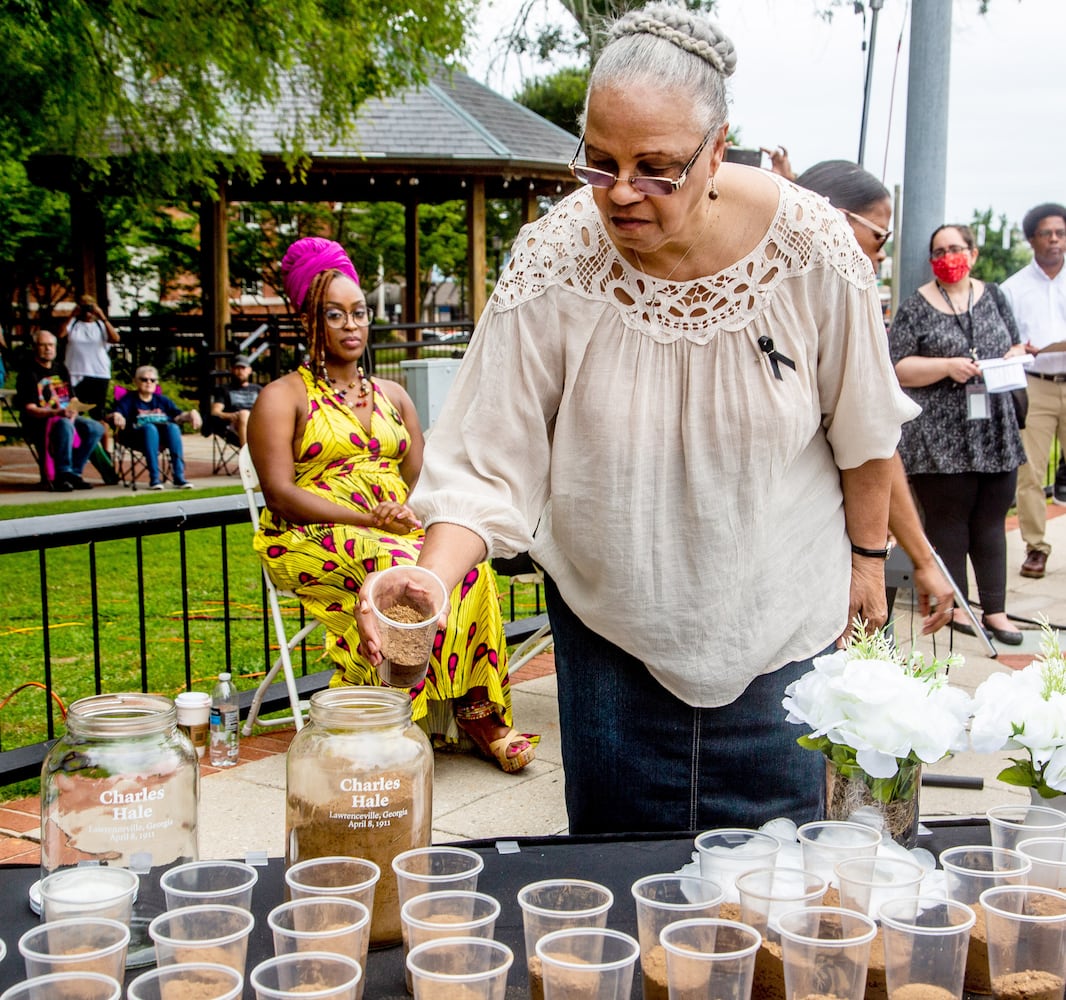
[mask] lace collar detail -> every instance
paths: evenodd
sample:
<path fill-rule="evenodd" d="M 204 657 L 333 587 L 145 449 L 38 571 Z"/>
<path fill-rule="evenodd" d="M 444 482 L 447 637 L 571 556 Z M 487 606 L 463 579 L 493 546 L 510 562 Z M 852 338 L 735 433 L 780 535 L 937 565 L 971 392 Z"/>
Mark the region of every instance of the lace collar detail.
<path fill-rule="evenodd" d="M 867 258 L 858 248 L 842 215 L 821 198 L 771 174 L 780 189 L 778 208 L 764 237 L 750 253 L 718 273 L 689 281 L 665 281 L 640 272 L 618 253 L 604 229 L 588 186 L 562 199 L 548 214 L 521 230 L 514 245 L 512 257 L 492 295 L 492 306 L 506 311 L 541 295 L 552 286 L 563 286 L 588 299 L 606 302 L 619 311 L 626 325 L 665 343 L 681 338 L 703 342 L 720 330 L 741 330 L 770 303 L 781 281 L 821 267 L 829 266 L 858 288 L 869 287 L 875 280 Z"/>

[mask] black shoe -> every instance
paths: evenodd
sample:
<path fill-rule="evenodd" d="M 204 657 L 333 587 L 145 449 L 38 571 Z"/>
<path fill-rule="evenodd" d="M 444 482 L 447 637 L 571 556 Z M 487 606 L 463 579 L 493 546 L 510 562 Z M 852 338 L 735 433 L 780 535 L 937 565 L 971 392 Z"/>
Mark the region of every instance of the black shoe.
<path fill-rule="evenodd" d="M 1061 479 L 1057 476 L 1053 488 L 1052 497 L 1054 504 L 1062 506 L 1066 506 L 1066 479 Z"/>
<path fill-rule="evenodd" d="M 87 482 L 80 476 L 72 474 L 68 474 L 65 478 L 65 480 L 73 490 L 92 490 L 92 484 Z"/>
<path fill-rule="evenodd" d="M 1016 630 L 1000 629 L 991 626 L 982 618 L 982 624 L 989 634 L 999 642 L 1004 644 L 1017 646 L 1022 644 L 1023 640 L 1023 636 L 1021 632 Z"/>
<path fill-rule="evenodd" d="M 55 492 L 74 492 L 74 487 L 66 478 L 55 480 L 52 484 L 52 490 Z"/>
<path fill-rule="evenodd" d="M 966 622 L 960 622 L 952 619 L 949 624 L 951 629 L 965 635 L 976 637 L 976 632 L 970 623 Z M 988 634 L 986 630 L 986 638 Z"/>

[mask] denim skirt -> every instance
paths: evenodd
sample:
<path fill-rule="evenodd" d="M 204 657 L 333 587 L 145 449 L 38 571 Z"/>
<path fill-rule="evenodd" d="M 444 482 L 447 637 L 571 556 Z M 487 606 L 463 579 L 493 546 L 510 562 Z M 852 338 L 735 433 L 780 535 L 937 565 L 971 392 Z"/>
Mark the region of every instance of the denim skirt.
<path fill-rule="evenodd" d="M 734 702 L 714 709 L 689 706 L 664 688 L 639 661 L 586 627 L 562 600 L 552 580 L 545 580 L 545 597 L 554 640 L 567 811 L 570 834 L 705 830 L 717 827 L 757 827 L 776 817 L 789 817 L 798 824 L 822 818 L 824 793 L 824 755 L 800 747 L 796 741 L 807 729 L 787 722 L 782 702 L 787 685 L 812 668 L 812 659 L 790 663 L 777 671 L 757 677 Z"/>

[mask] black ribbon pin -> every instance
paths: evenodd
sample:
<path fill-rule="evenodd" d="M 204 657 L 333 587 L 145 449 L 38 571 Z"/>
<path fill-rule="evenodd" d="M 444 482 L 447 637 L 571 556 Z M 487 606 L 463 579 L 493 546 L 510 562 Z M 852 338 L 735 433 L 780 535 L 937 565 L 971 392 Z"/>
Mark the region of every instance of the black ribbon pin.
<path fill-rule="evenodd" d="M 778 380 L 783 380 L 780 368 L 781 363 L 785 364 L 795 372 L 796 366 L 793 360 L 782 354 L 775 349 L 773 340 L 769 337 L 764 335 L 759 337 L 757 342 L 760 350 L 766 354 L 771 364 L 774 376 Z"/>

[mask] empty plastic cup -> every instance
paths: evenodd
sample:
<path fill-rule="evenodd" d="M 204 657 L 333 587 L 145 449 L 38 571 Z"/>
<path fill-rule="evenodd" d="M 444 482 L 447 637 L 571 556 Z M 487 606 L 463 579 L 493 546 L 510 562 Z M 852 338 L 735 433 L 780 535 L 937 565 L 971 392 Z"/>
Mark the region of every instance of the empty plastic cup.
<path fill-rule="evenodd" d="M 517 898 L 523 914 L 523 924 L 531 1000 L 543 1000 L 544 994 L 542 965 L 536 951 L 537 942 L 546 934 L 565 928 L 602 928 L 606 926 L 607 916 L 614 899 L 610 890 L 599 883 L 576 879 L 552 879 L 530 883 L 520 889 Z"/>
<path fill-rule="evenodd" d="M 310 859 L 291 866 L 285 871 L 285 881 L 292 899 L 320 896 L 344 897 L 361 903 L 373 912 L 375 890 L 381 875 L 380 867 L 374 862 L 367 859 L 343 856 L 330 856 Z"/>
<path fill-rule="evenodd" d="M 1066 983 L 1066 893 L 1033 885 L 994 886 L 981 893 L 980 902 L 985 914 L 989 972 L 993 996 L 1000 1000 L 1062 1000 Z"/>
<path fill-rule="evenodd" d="M 873 920 L 863 914 L 837 907 L 809 907 L 783 913 L 777 922 L 782 946 L 786 995 L 793 1000 L 831 996 L 837 1000 L 864 1000 L 870 950 L 877 928 Z"/>
<path fill-rule="evenodd" d="M 0 1000 L 120 1000 L 122 992 L 120 982 L 108 976 L 87 972 L 62 972 L 30 978 L 9 988 L 0 995 Z"/>
<path fill-rule="evenodd" d="M 963 845 L 940 852 L 939 859 L 945 874 L 946 891 L 949 898 L 972 906 L 978 903 L 980 895 L 985 889 L 995 886 L 1025 883 L 1032 864 L 1017 851 L 981 845 Z"/>
<path fill-rule="evenodd" d="M 919 865 L 903 858 L 888 857 L 852 858 L 837 863 L 834 870 L 839 889 L 840 905 L 876 919 L 882 904 L 893 898 L 917 895 L 925 872 Z"/>
<path fill-rule="evenodd" d="M 739 877 L 736 882 L 740 898 L 741 921 L 752 927 L 768 940 L 779 941 L 776 922 L 781 913 L 800 907 L 821 905 L 828 883 L 816 874 L 795 868 L 776 867 L 752 870 Z"/>
<path fill-rule="evenodd" d="M 645 1000 L 665 1000 L 667 993 L 667 958 L 659 937 L 663 928 L 679 920 L 717 917 L 724 892 L 718 884 L 707 879 L 676 874 L 655 874 L 638 879 L 631 888 L 636 906 L 638 936 L 642 973 L 643 993 Z"/>
<path fill-rule="evenodd" d="M 506 945 L 488 938 L 463 937 L 459 938 L 440 938 L 424 942 L 412 948 L 406 959 L 406 966 L 412 980 L 415 1000 L 505 1000 L 508 973 L 513 961 L 513 953 Z"/>
<path fill-rule="evenodd" d="M 915 896 L 887 900 L 878 910 L 883 939 L 887 993 L 890 997 L 901 996 L 897 991 L 910 985 L 915 997 L 936 997 L 962 999 L 968 948 L 976 913 L 968 906 L 959 902 Z"/>
<path fill-rule="evenodd" d="M 751 996 L 756 957 L 761 943 L 761 934 L 744 923 L 719 919 L 703 918 L 683 920 L 669 925 L 662 931 L 661 942 L 666 952 L 669 1000 L 704 1000 L 710 998 L 745 1000 Z"/>
<path fill-rule="evenodd" d="M 383 660 L 376 668 L 381 680 L 390 687 L 412 688 L 424 680 L 438 627 L 438 618 L 447 601 L 448 595 L 444 584 L 436 574 L 421 567 L 410 564 L 393 566 L 379 573 L 372 582 L 367 598 L 376 620 Z"/>
<path fill-rule="evenodd" d="M 120 981 L 124 980 L 126 956 L 130 938 L 130 927 L 120 921 L 98 918 L 75 918 L 41 924 L 24 933 L 17 944 L 23 957 L 27 978 L 61 972 L 82 971 L 102 974 Z"/>
<path fill-rule="evenodd" d="M 1006 804 L 989 808 L 986 813 L 989 824 L 992 846 L 1015 850 L 1021 840 L 1032 838 L 1066 837 L 1066 814 L 1051 807 L 1026 804 Z"/>
<path fill-rule="evenodd" d="M 483 858 L 474 851 L 462 848 L 438 847 L 414 848 L 397 855 L 391 863 L 396 876 L 400 904 L 423 893 L 449 890 L 476 891 L 478 877 L 484 866 Z"/>
<path fill-rule="evenodd" d="M 627 934 L 606 928 L 563 928 L 543 936 L 537 941 L 535 950 L 543 971 L 544 1000 L 569 1000 L 579 997 L 583 1000 L 630 1000 L 634 969 L 639 953 L 639 943 Z"/>
<path fill-rule="evenodd" d="M 82 917 L 112 919 L 126 924 L 130 923 L 133 902 L 139 889 L 139 876 L 128 869 L 102 866 L 83 866 L 56 871 L 41 880 L 39 887 L 42 905 L 42 920 L 49 921 Z"/>
<path fill-rule="evenodd" d="M 727 901 L 735 901 L 739 898 L 735 884 L 737 877 L 751 870 L 772 866 L 780 849 L 781 843 L 776 837 L 759 831 L 740 828 L 720 828 L 703 832 L 695 838 L 695 846 L 699 855 L 700 875 L 721 885 Z"/>
<path fill-rule="evenodd" d="M 253 915 L 247 910 L 237 906 L 219 905 L 181 907 L 158 915 L 149 924 L 148 933 L 154 943 L 157 965 L 161 967 L 177 964 L 196 963 L 220 964 L 231 967 L 243 976 L 245 969 L 248 940 L 255 923 Z"/>
<path fill-rule="evenodd" d="M 268 959 L 257 965 L 249 978 L 257 1000 L 287 1000 L 311 996 L 319 1000 L 356 1000 L 357 988 L 362 976 L 362 971 L 357 961 L 349 957 L 322 952 L 301 952 Z"/>
<path fill-rule="evenodd" d="M 800 844 L 803 869 L 814 873 L 831 884 L 835 884 L 835 865 L 850 858 L 876 856 L 882 837 L 881 832 L 861 823 L 827 820 L 808 823 L 798 827 L 797 836 Z"/>
<path fill-rule="evenodd" d="M 224 965 L 205 963 L 190 963 L 154 969 L 139 976 L 130 983 L 127 994 L 128 1000 L 172 1000 L 176 997 L 194 997 L 213 1000 L 234 1000 L 241 997 L 244 985 L 243 978 L 236 970 Z"/>
<path fill-rule="evenodd" d="M 196 861 L 177 866 L 166 871 L 159 880 L 169 909 L 210 904 L 230 905 L 250 909 L 253 889 L 258 880 L 258 872 L 254 867 L 237 861 Z"/>
<path fill-rule="evenodd" d="M 1066 837 L 1037 837 L 1021 840 L 1017 846 L 1018 852 L 1032 864 L 1027 879 L 1027 883 L 1060 890 L 1066 886 Z"/>

